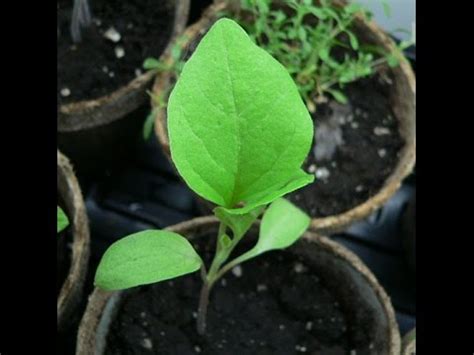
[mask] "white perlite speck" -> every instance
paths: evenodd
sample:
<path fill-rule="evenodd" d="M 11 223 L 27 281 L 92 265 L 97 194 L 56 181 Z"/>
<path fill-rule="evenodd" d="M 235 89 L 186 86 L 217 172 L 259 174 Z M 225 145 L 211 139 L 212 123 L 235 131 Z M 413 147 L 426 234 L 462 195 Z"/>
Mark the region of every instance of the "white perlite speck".
<path fill-rule="evenodd" d="M 352 122 L 351 124 L 351 128 L 356 129 L 360 126 L 359 125 L 357 122 Z"/>
<path fill-rule="evenodd" d="M 114 72 L 109 72 L 109 77 L 112 78 L 116 75 L 115 74 Z"/>
<path fill-rule="evenodd" d="M 386 149 L 382 149 L 384 148 L 378 150 L 378 154 L 380 158 L 384 158 L 385 157 L 387 152 Z"/>
<path fill-rule="evenodd" d="M 311 164 L 308 168 L 308 173 L 309 173 L 313 174 L 316 170 L 316 166 L 315 164 Z"/>
<path fill-rule="evenodd" d="M 314 324 L 310 321 L 309 320 L 306 324 L 305 328 L 308 332 L 309 331 L 312 329 L 313 325 Z"/>
<path fill-rule="evenodd" d="M 304 265 L 302 263 L 299 262 L 295 263 L 294 267 L 294 271 L 297 273 L 302 273 L 307 270 L 306 269 Z"/>
<path fill-rule="evenodd" d="M 241 277 L 243 272 L 242 271 L 242 267 L 239 265 L 238 265 L 233 268 L 232 267 L 232 272 L 235 277 Z"/>
<path fill-rule="evenodd" d="M 358 192 L 362 192 L 364 187 L 362 186 L 364 185 L 358 185 L 357 187 L 356 185 L 355 191 Z"/>
<path fill-rule="evenodd" d="M 195 346 L 194 349 L 194 350 L 196 353 L 200 353 L 201 352 L 201 348 L 199 346 Z"/>
<path fill-rule="evenodd" d="M 107 66 L 103 66 L 102 69 L 102 70 L 104 73 L 108 73 L 108 69 L 109 70 Z"/>
<path fill-rule="evenodd" d="M 390 134 L 390 130 L 388 128 L 384 127 L 375 127 L 373 131 L 375 135 L 379 136 L 383 135 L 387 135 Z"/>
<path fill-rule="evenodd" d="M 60 91 L 61 96 L 66 97 L 70 96 L 71 92 L 69 88 L 65 87 L 67 88 L 62 88 Z"/>
<path fill-rule="evenodd" d="M 258 284 L 257 287 L 257 292 L 263 292 L 267 290 L 267 286 L 263 284 Z"/>
<path fill-rule="evenodd" d="M 145 348 L 150 350 L 151 348 L 152 350 L 153 344 L 150 338 L 145 338 L 141 341 L 141 345 Z"/>
<path fill-rule="evenodd" d="M 121 36 L 119 32 L 113 27 L 110 27 L 104 34 L 103 36 L 107 39 L 115 43 L 119 42 L 121 40 Z"/>
<path fill-rule="evenodd" d="M 315 176 L 316 178 L 321 179 L 327 179 L 330 175 L 330 173 L 328 169 L 324 167 L 323 167 L 316 169 Z"/>
<path fill-rule="evenodd" d="M 115 56 L 119 59 L 125 56 L 125 52 L 124 48 L 120 46 L 116 46 L 114 50 L 115 52 Z"/>
<path fill-rule="evenodd" d="M 142 71 L 138 68 L 136 69 L 135 70 L 135 76 L 137 77 L 141 75 L 142 75 Z"/>
<path fill-rule="evenodd" d="M 306 352 L 307 350 L 308 349 L 304 346 L 296 345 L 295 348 L 296 351 L 301 352 Z"/>

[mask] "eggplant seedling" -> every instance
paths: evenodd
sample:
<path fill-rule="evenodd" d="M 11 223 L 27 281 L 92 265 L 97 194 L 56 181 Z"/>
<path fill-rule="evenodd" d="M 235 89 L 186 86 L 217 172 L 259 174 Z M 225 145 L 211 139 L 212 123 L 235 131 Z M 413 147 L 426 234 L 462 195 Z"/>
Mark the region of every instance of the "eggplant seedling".
<path fill-rule="evenodd" d="M 267 52 L 255 44 L 238 24 L 229 19 L 221 19 L 215 23 L 202 39 L 194 53 L 186 63 L 168 101 L 168 125 L 172 160 L 187 185 L 199 195 L 217 205 L 213 212 L 220 222 L 216 240 L 216 251 L 209 269 L 188 241 L 178 234 L 164 230 L 146 230 L 127 236 L 111 245 L 102 258 L 95 276 L 95 285 L 106 290 L 119 290 L 166 280 L 201 270 L 203 284 L 200 297 L 197 321 L 198 333 L 204 334 L 206 326 L 206 316 L 210 293 L 217 280 L 235 266 L 268 251 L 286 248 L 295 242 L 309 226 L 310 218 L 282 196 L 312 182 L 315 177 L 304 172 L 301 167 L 309 151 L 313 137 L 313 123 L 295 84 L 287 70 Z M 231 254 L 255 222 L 263 213 L 258 239 L 252 248 L 232 259 Z"/>
<path fill-rule="evenodd" d="M 69 220 L 68 218 L 62 209 L 58 206 L 57 207 L 57 233 L 59 233 L 69 226 Z"/>

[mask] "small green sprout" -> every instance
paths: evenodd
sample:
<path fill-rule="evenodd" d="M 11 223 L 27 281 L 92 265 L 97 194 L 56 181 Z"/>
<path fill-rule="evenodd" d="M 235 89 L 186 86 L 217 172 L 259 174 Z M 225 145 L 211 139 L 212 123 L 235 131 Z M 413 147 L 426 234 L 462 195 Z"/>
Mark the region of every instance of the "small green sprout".
<path fill-rule="evenodd" d="M 300 168 L 310 149 L 313 137 L 313 123 L 294 82 L 283 66 L 263 49 L 257 46 L 237 23 L 228 19 L 218 20 L 202 39 L 194 53 L 184 66 L 180 76 L 170 96 L 167 109 L 171 155 L 178 171 L 189 187 L 202 197 L 216 204 L 214 213 L 220 222 L 216 240 L 216 251 L 209 269 L 187 240 L 178 234 L 161 230 L 146 230 L 126 237 L 114 243 L 105 253 L 98 267 L 95 278 L 96 286 L 108 290 L 118 290 L 158 282 L 201 270 L 203 284 L 200 297 L 197 324 L 198 333 L 204 334 L 206 326 L 206 316 L 210 293 L 217 280 L 235 266 L 268 251 L 286 248 L 295 242 L 309 226 L 310 218 L 282 196 L 313 182 L 314 176 L 306 173 Z M 260 216 L 261 221 L 257 243 L 241 255 L 234 257 L 232 252 Z"/>
<path fill-rule="evenodd" d="M 241 0 L 242 11 L 237 14 L 237 20 L 251 35 L 253 39 L 286 67 L 297 83 L 300 93 L 310 109 L 314 111 L 314 102 L 318 102 L 328 94 L 341 103 L 347 103 L 347 99 L 342 90 L 345 85 L 361 78 L 373 75 L 378 67 L 388 62 L 389 66 L 397 66 L 402 55 L 401 49 L 386 54 L 382 49 L 363 45 L 353 30 L 353 25 L 357 16 L 369 19 L 373 16 L 363 5 L 352 3 L 341 7 L 330 0 L 289 0 L 284 3 L 291 9 L 291 13 L 285 12 L 271 0 Z M 386 0 L 382 0 L 385 13 L 389 16 L 389 6 Z"/>
<path fill-rule="evenodd" d="M 67 228 L 69 224 L 69 220 L 68 218 L 62 209 L 58 206 L 57 207 L 57 233 L 63 232 L 62 231 L 66 228 Z"/>
<path fill-rule="evenodd" d="M 339 6 L 331 0 L 289 0 L 284 2 L 291 12 L 285 11 L 272 0 L 240 0 L 241 11 L 234 12 L 224 11 L 223 15 L 234 18 L 249 34 L 252 39 L 285 66 L 297 84 L 300 93 L 310 111 L 315 112 L 315 103 L 321 102 L 329 95 L 339 102 L 345 104 L 348 99 L 343 92 L 346 85 L 359 79 L 373 75 L 382 65 L 387 64 L 392 67 L 397 66 L 403 57 L 403 50 L 414 42 L 402 42 L 391 52 L 386 52 L 381 47 L 362 44 L 353 27 L 356 17 L 360 16 L 368 20 L 372 18 L 372 13 L 361 4 L 351 3 L 345 6 Z M 182 48 L 177 44 L 173 53 L 174 65 L 166 65 L 155 59 L 146 59 L 146 68 L 172 72 L 178 76 L 184 63 L 180 56 Z M 381 0 L 386 16 L 390 16 L 390 7 L 387 0 Z"/>

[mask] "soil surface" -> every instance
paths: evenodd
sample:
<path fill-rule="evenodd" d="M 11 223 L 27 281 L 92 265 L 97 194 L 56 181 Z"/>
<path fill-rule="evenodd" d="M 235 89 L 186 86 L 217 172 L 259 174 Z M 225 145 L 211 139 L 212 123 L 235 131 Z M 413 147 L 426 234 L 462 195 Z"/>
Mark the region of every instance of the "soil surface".
<path fill-rule="evenodd" d="M 392 79 L 380 74 L 367 79 L 362 79 L 347 86 L 345 92 L 349 100 L 348 105 L 342 105 L 332 100 L 317 105 L 316 112 L 312 115 L 315 127 L 315 138 L 309 154 L 304 164 L 304 170 L 316 176 L 315 182 L 289 195 L 289 199 L 313 217 L 324 217 L 345 212 L 364 202 L 379 191 L 386 179 L 395 168 L 400 150 L 404 143 L 398 131 L 398 123 L 392 111 L 388 96 Z"/>
<path fill-rule="evenodd" d="M 196 332 L 196 313 L 201 283 L 199 273 L 141 288 L 126 296 L 108 334 L 106 355 L 128 354 L 224 354 L 228 355 L 259 354 L 279 355 L 300 354 L 350 354 L 353 347 L 351 340 L 357 329 L 352 329 L 336 298 L 325 286 L 324 282 L 302 260 L 289 252 L 270 252 L 233 270 L 217 283 L 212 292 L 209 308 L 207 334 L 201 338 Z M 209 244 L 207 254 L 214 248 Z M 202 238 L 211 241 L 213 236 Z"/>
<path fill-rule="evenodd" d="M 80 100 L 95 99 L 101 96 L 112 92 L 130 81 L 143 72 L 142 65 L 145 58 L 150 57 L 158 58 L 167 45 L 173 26 L 173 10 L 168 4 L 172 1 L 142 0 L 121 1 L 115 0 L 89 0 L 93 19 L 91 26 L 81 32 L 83 40 L 75 45 L 71 39 L 70 28 L 70 21 L 72 10 L 73 0 L 58 0 L 58 58 L 57 62 L 58 82 L 58 103 L 67 103 Z M 120 40 L 116 42 L 104 37 L 105 33 L 112 28 L 120 35 Z"/>

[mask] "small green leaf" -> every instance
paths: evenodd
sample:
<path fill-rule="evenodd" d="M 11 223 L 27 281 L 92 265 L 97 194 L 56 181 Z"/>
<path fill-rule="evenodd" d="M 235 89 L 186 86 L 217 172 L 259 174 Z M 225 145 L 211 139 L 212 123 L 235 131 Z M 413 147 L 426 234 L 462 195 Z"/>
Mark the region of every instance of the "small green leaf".
<path fill-rule="evenodd" d="M 154 110 L 152 110 L 145 120 L 143 127 L 143 137 L 145 141 L 148 140 L 152 133 L 154 124 L 155 115 Z"/>
<path fill-rule="evenodd" d="M 351 43 L 351 47 L 355 50 L 357 50 L 359 47 L 359 43 L 357 38 L 354 34 L 353 32 L 347 30 L 346 32 L 349 37 L 350 43 Z"/>
<path fill-rule="evenodd" d="M 68 218 L 62 209 L 58 206 L 57 207 L 57 233 L 58 233 L 65 229 L 69 224 L 69 220 Z"/>
<path fill-rule="evenodd" d="M 151 70 L 159 68 L 161 64 L 157 59 L 153 58 L 146 58 L 143 64 L 143 68 L 147 70 Z"/>
<path fill-rule="evenodd" d="M 238 215 L 236 214 L 229 213 L 227 209 L 220 207 L 215 208 L 213 212 L 219 219 L 222 222 L 232 230 L 235 238 L 240 238 L 244 235 L 259 216 L 265 208 L 265 206 L 261 206 L 247 213 Z"/>
<path fill-rule="evenodd" d="M 381 0 L 381 1 L 383 8 L 384 13 L 387 18 L 390 18 L 391 16 L 391 8 L 389 2 L 386 0 Z"/>
<path fill-rule="evenodd" d="M 274 201 L 266 211 L 261 222 L 259 238 L 256 245 L 251 249 L 231 262 L 234 266 L 235 265 L 255 257 L 267 251 L 286 248 L 296 242 L 306 230 L 309 226 L 310 222 L 310 217 L 286 199 L 281 198 Z"/>
<path fill-rule="evenodd" d="M 226 234 L 222 234 L 219 239 L 220 247 L 222 249 L 228 249 L 232 243 L 232 239 Z"/>
<path fill-rule="evenodd" d="M 95 277 L 95 285 L 106 290 L 120 290 L 170 279 L 196 271 L 201 267 L 202 261 L 187 239 L 173 232 L 154 230 L 147 230 L 127 236 L 111 245 L 104 254 L 97 269 Z"/>
<path fill-rule="evenodd" d="M 327 90 L 336 100 L 337 101 L 342 104 L 346 104 L 348 103 L 348 99 L 347 98 L 341 91 L 334 89 L 327 89 Z"/>
<path fill-rule="evenodd" d="M 242 28 L 230 19 L 219 19 L 202 39 L 194 53 L 185 65 L 168 101 L 168 126 L 172 158 L 180 174 L 191 189 L 201 196 L 221 206 L 232 209 L 243 202 L 247 205 L 239 213 L 246 213 L 258 206 L 265 204 L 312 181 L 309 176 L 299 174 L 300 168 L 310 148 L 313 137 L 313 122 L 290 75 L 282 65 L 252 41 Z"/>

